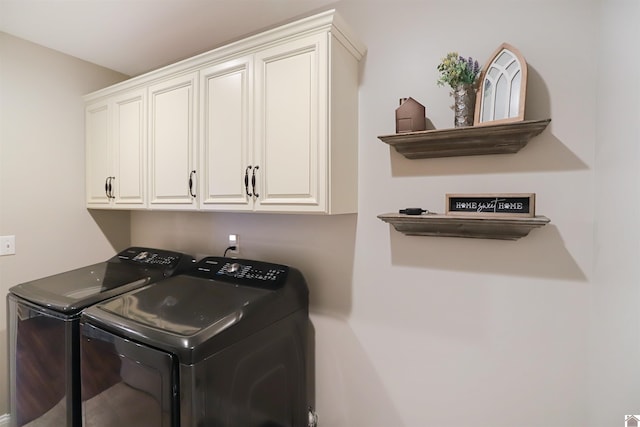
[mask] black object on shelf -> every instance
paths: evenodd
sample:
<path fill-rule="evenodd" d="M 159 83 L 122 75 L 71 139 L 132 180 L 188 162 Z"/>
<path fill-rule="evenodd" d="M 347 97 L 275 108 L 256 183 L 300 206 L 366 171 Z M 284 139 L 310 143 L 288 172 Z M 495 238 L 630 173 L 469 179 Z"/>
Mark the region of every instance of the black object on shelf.
<path fill-rule="evenodd" d="M 411 215 L 420 215 L 423 213 L 429 213 L 429 211 L 421 208 L 407 208 L 403 209 L 400 209 L 399 212 L 400 214 Z"/>

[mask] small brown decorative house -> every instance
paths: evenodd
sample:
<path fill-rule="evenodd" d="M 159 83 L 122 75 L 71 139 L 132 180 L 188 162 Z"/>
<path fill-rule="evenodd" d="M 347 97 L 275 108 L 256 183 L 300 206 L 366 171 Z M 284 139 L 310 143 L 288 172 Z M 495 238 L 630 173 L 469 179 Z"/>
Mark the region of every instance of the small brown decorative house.
<path fill-rule="evenodd" d="M 396 110 L 396 133 L 419 131 L 426 130 L 426 122 L 425 107 L 411 97 L 400 99 L 400 105 Z"/>

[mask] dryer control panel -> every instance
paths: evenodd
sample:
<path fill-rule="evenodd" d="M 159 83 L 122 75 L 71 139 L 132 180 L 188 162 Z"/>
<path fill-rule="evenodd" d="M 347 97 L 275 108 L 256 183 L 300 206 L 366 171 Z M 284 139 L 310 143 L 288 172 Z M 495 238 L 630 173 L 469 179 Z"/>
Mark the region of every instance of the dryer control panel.
<path fill-rule="evenodd" d="M 281 287 L 284 283 L 286 279 L 289 267 L 283 265 L 251 260 L 220 257 L 207 257 L 198 262 L 191 274 L 201 277 L 233 283 L 241 285 L 273 289 Z"/>
<path fill-rule="evenodd" d="M 115 261 L 125 262 L 137 264 L 144 267 L 152 267 L 164 270 L 175 270 L 180 267 L 179 271 L 182 271 L 189 267 L 192 262 L 194 262 L 193 258 L 187 255 L 181 253 L 165 250 L 151 248 L 135 247 L 130 247 L 117 254 L 113 259 Z"/>

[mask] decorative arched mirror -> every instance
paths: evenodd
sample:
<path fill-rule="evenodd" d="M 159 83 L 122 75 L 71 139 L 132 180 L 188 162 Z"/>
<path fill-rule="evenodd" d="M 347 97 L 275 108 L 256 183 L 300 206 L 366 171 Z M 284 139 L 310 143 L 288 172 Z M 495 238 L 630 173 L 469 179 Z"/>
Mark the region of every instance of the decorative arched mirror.
<path fill-rule="evenodd" d="M 494 53 L 483 69 L 479 77 L 479 90 L 475 109 L 474 126 L 524 120 L 525 101 L 527 77 L 527 65 L 524 58 L 517 49 L 504 42 Z"/>

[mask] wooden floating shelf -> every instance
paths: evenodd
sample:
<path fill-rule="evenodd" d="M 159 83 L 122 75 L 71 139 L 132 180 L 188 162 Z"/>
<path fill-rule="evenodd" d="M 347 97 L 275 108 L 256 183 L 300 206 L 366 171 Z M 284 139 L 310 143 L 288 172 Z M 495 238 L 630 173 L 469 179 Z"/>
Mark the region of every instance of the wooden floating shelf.
<path fill-rule="evenodd" d="M 379 219 L 392 225 L 398 231 L 406 235 L 427 236 L 476 238 L 509 240 L 515 240 L 528 235 L 532 229 L 542 227 L 550 222 L 549 218 L 543 216 L 527 217 L 502 217 L 455 216 L 436 214 L 410 215 L 393 213 L 377 215 Z"/>
<path fill-rule="evenodd" d="M 377 138 L 392 146 L 401 154 L 410 159 L 497 154 L 505 154 L 516 153 L 526 145 L 531 138 L 540 134 L 550 122 L 551 118 L 542 120 L 528 120 L 490 125 L 486 125 L 403 133 L 381 136 Z"/>

